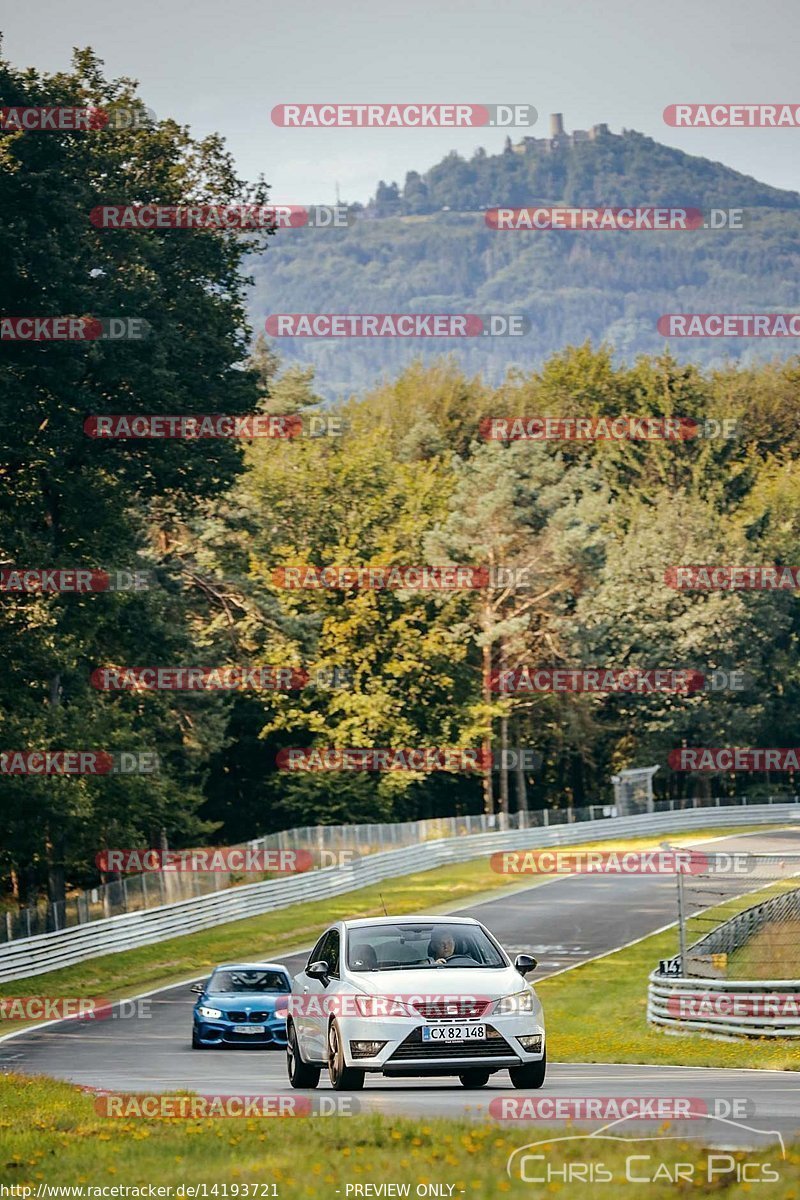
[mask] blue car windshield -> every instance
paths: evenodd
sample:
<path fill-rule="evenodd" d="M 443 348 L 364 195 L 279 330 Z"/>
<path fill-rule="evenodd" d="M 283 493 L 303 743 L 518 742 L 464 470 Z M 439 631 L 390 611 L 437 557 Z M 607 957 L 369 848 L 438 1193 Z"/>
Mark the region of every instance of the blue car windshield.
<path fill-rule="evenodd" d="M 207 992 L 214 994 L 261 993 L 272 993 L 287 994 L 292 990 L 288 976 L 278 971 L 250 970 L 233 970 L 225 969 L 214 972 L 206 988 Z"/>

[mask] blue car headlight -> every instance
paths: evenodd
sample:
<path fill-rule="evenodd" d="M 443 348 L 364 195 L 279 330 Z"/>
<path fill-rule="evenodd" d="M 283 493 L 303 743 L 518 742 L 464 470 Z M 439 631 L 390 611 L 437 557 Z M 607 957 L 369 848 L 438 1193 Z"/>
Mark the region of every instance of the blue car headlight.
<path fill-rule="evenodd" d="M 209 1020 L 218 1020 L 222 1018 L 222 1011 L 217 1009 L 203 1006 L 198 1006 L 196 1011 L 201 1018 Z"/>

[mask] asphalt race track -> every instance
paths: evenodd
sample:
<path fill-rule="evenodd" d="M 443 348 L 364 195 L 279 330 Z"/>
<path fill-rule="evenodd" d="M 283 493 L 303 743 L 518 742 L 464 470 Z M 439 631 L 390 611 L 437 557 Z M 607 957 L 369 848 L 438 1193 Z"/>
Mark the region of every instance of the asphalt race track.
<path fill-rule="evenodd" d="M 188 982 L 150 996 L 150 1015 L 91 1023 L 61 1022 L 0 1040 L 0 1070 L 46 1074 L 88 1087 L 114 1091 L 150 1092 L 182 1089 L 208 1094 L 256 1094 L 291 1093 L 286 1076 L 285 1055 L 281 1051 L 241 1049 L 194 1051 L 190 1048 L 191 1010 L 195 998 Z M 627 944 L 675 922 L 675 876 L 562 876 L 551 882 L 458 910 L 459 915 L 475 916 L 488 926 L 510 953 L 530 951 L 540 960 L 536 980 Z M 786 1072 L 595 1064 L 550 1064 L 545 1089 L 531 1096 L 687 1096 L 716 1101 L 747 1099 L 754 1128 L 800 1131 L 800 1076 Z M 412 1116 L 483 1115 L 493 1097 L 516 1095 L 505 1072 L 493 1075 L 487 1088 L 467 1092 L 456 1079 L 390 1080 L 368 1075 L 364 1091 L 353 1094 L 353 1110 Z M 748 850 L 765 853 L 800 852 L 800 830 L 773 830 L 714 840 L 713 850 Z M 295 973 L 305 961 L 307 952 L 278 957 Z M 324 1072 L 317 1095 L 332 1095 Z M 732 1130 L 724 1129 L 728 1143 L 733 1141 Z"/>

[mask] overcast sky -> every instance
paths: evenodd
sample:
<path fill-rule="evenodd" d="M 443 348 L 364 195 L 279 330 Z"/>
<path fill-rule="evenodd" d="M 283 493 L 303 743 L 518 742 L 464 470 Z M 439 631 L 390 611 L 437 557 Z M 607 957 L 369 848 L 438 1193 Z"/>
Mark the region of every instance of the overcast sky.
<path fill-rule="evenodd" d="M 468 157 L 479 144 L 498 152 L 506 136 L 500 130 L 394 129 L 282 129 L 271 125 L 270 112 L 274 104 L 290 102 L 413 102 L 530 103 L 541 115 L 534 133 L 545 133 L 549 112 L 563 111 L 567 130 L 606 121 L 614 133 L 631 127 L 673 146 L 717 160 L 775 186 L 800 190 L 800 129 L 675 130 L 664 125 L 661 112 L 669 103 L 717 101 L 800 103 L 798 76 L 800 0 L 675 0 L 671 5 L 629 0 L 305 0 L 277 4 L 266 0 L 137 0 L 107 4 L 95 0 L 39 0 L 34 5 L 12 5 L 2 19 L 5 56 L 19 66 L 55 71 L 68 67 L 72 46 L 92 46 L 105 62 L 107 74 L 137 77 L 146 104 L 160 116 L 174 116 L 198 136 L 217 130 L 225 137 L 241 173 L 251 179 L 262 171 L 271 185 L 274 201 L 331 203 L 338 180 L 343 201 L 367 200 L 379 178 L 402 182 L 408 169 L 425 170 L 453 148 Z"/>

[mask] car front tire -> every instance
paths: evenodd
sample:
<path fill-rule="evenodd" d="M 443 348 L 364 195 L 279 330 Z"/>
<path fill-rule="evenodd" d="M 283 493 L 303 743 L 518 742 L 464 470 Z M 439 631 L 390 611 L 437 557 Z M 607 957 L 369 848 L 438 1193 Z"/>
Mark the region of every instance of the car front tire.
<path fill-rule="evenodd" d="M 365 1079 L 365 1071 L 345 1066 L 343 1049 L 339 1032 L 336 1024 L 332 1023 L 329 1028 L 328 1041 L 329 1054 L 328 1059 L 328 1069 L 331 1086 L 336 1090 L 359 1090 L 363 1088 Z"/>
<path fill-rule="evenodd" d="M 545 1081 L 547 1060 L 546 1062 L 546 1052 L 541 1061 L 509 1069 L 512 1085 L 518 1089 L 538 1089 L 542 1087 Z"/>
<path fill-rule="evenodd" d="M 293 1025 L 289 1027 L 287 1042 L 287 1065 L 289 1081 L 292 1087 L 296 1089 L 313 1089 L 318 1086 L 320 1075 L 320 1068 L 306 1063 L 302 1060 L 296 1033 Z"/>

